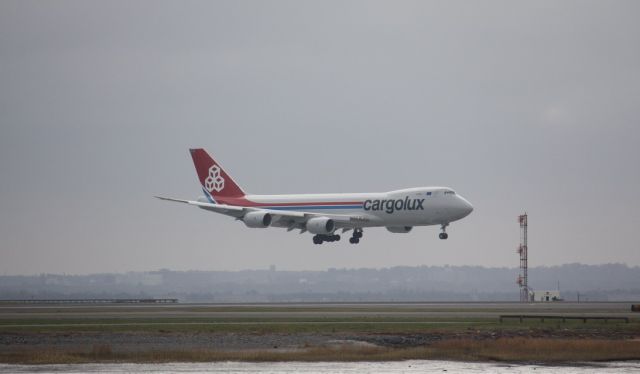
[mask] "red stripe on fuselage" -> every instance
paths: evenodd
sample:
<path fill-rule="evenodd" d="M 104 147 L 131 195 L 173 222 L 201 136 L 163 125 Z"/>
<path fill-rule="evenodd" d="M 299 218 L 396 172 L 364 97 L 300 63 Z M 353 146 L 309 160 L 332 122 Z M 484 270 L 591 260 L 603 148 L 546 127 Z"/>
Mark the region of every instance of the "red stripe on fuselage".
<path fill-rule="evenodd" d="M 316 206 L 347 205 L 352 205 L 363 204 L 363 201 L 327 202 L 300 202 L 278 203 L 260 203 L 251 201 L 243 197 L 239 198 L 223 198 L 217 197 L 216 201 L 221 204 L 240 206 L 247 207 L 262 207 L 267 206 L 272 207 L 281 206 L 307 206 L 311 205 Z"/>

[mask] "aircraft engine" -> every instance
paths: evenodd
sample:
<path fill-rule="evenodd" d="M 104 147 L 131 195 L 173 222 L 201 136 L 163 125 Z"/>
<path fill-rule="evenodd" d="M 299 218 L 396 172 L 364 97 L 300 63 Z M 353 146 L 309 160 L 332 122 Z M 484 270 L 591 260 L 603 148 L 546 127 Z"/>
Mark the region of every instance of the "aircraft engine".
<path fill-rule="evenodd" d="M 307 221 L 306 226 L 307 230 L 314 234 L 328 234 L 332 233 L 335 229 L 335 224 L 333 220 L 329 218 L 323 217 L 315 217 L 317 218 L 312 218 Z"/>
<path fill-rule="evenodd" d="M 389 231 L 393 233 L 409 233 L 412 229 L 414 227 L 410 226 L 390 226 L 385 228 Z"/>
<path fill-rule="evenodd" d="M 268 213 L 264 212 L 254 211 L 256 212 L 252 212 L 246 213 L 242 219 L 246 226 L 250 228 L 266 228 L 271 224 L 272 220 L 272 215 Z"/>

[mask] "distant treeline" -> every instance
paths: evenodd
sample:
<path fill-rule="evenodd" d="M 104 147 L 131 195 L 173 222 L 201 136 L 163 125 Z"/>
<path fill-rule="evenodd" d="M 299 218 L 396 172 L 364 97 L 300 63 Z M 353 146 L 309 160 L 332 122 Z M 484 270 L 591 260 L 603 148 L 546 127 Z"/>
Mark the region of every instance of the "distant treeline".
<path fill-rule="evenodd" d="M 164 269 L 159 271 L 76 275 L 43 274 L 35 276 L 0 276 L 0 299 L 109 298 L 177 298 L 183 302 L 213 302 L 376 301 L 517 301 L 519 293 L 516 283 L 518 268 L 489 268 L 474 266 L 425 266 L 409 267 L 401 266 L 381 269 L 329 269 L 325 271 L 296 271 L 256 270 L 232 271 L 173 271 Z M 530 287 L 540 290 L 553 290 L 559 287 L 564 300 L 576 300 L 605 301 L 640 300 L 640 267 L 631 267 L 621 264 L 587 265 L 568 264 L 560 266 L 529 268 Z"/>

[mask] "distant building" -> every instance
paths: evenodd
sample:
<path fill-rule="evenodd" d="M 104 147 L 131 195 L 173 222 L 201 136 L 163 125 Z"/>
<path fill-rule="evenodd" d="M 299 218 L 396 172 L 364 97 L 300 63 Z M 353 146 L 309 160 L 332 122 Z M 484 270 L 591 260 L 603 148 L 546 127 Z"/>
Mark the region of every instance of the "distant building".
<path fill-rule="evenodd" d="M 543 291 L 535 290 L 537 291 L 533 291 L 533 301 L 536 302 L 547 302 L 562 301 L 559 290 L 555 290 Z"/>

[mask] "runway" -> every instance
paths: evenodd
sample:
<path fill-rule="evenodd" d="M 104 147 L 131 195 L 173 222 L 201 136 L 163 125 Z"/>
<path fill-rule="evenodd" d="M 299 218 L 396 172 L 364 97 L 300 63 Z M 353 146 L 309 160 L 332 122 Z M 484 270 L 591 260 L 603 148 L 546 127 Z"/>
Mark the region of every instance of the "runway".
<path fill-rule="evenodd" d="M 305 319 L 348 318 L 353 321 L 360 318 L 413 319 L 431 319 L 440 321 L 466 319 L 496 319 L 505 314 L 599 316 L 638 318 L 640 313 L 631 311 L 631 303 L 619 302 L 573 303 L 558 302 L 554 303 L 511 303 L 480 302 L 476 303 L 291 303 L 263 304 L 174 304 L 126 305 L 120 304 L 98 305 L 28 305 L 0 304 L 0 323 L 5 320 L 65 319 L 143 319 L 147 318 L 186 319 L 196 318 L 213 319 L 220 322 L 225 320 L 244 319 L 258 320 L 263 319 Z"/>

